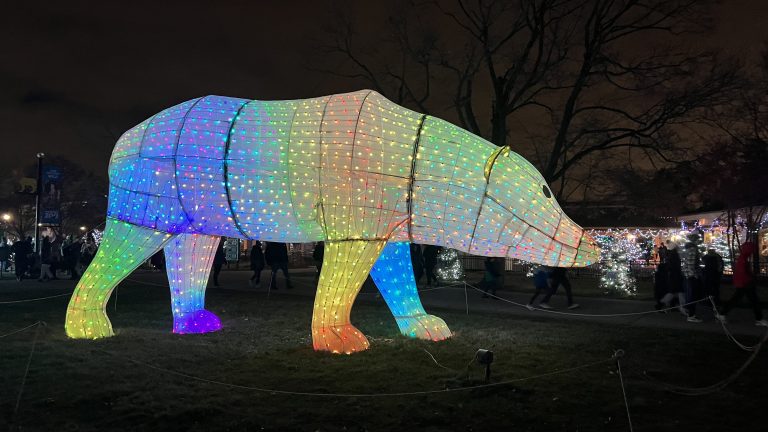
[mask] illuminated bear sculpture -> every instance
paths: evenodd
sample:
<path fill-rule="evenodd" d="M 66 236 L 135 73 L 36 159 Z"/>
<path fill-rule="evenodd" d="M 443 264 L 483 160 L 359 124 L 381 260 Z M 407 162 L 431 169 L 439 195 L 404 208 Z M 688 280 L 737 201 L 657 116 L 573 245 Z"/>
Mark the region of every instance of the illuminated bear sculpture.
<path fill-rule="evenodd" d="M 592 240 L 563 213 L 536 168 L 507 148 L 500 148 L 448 122 L 400 107 L 373 91 L 364 91 L 295 101 L 262 101 L 213 96 L 191 100 L 163 111 L 125 133 L 116 144 L 109 166 L 110 190 L 107 222 L 99 252 L 81 279 L 67 308 L 66 333 L 72 338 L 96 338 L 114 335 L 104 309 L 114 287 L 149 257 L 164 247 L 171 290 L 175 333 L 203 333 L 221 328 L 219 318 L 204 308 L 204 294 L 215 250 L 222 236 L 280 242 L 326 242 L 324 260 L 316 295 L 312 324 L 313 345 L 316 350 L 349 353 L 367 349 L 368 339 L 350 323 L 350 309 L 369 272 L 382 294 L 404 335 L 438 341 L 452 335 L 443 320 L 424 312 L 414 280 L 408 243 L 436 244 L 483 256 L 505 256 L 553 266 L 585 266 L 597 261 L 599 251 Z"/>

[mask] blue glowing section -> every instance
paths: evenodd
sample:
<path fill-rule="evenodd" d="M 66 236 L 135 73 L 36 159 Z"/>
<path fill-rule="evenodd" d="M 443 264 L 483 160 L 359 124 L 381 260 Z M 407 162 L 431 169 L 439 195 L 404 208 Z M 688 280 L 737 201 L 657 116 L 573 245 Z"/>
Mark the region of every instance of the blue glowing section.
<path fill-rule="evenodd" d="M 409 243 L 403 242 L 389 242 L 385 247 L 371 270 L 370 274 L 393 315 L 402 334 L 409 337 L 424 339 L 441 340 L 451 337 L 451 333 L 444 321 L 437 317 L 427 314 L 423 307 L 418 294 L 411 260 Z"/>
<path fill-rule="evenodd" d="M 214 96 L 209 96 L 199 100 L 190 110 L 185 119 L 176 152 L 176 172 L 181 204 L 195 232 L 233 237 L 241 237 L 229 204 L 225 179 L 225 156 L 230 132 L 236 125 L 235 117 L 248 100 Z"/>

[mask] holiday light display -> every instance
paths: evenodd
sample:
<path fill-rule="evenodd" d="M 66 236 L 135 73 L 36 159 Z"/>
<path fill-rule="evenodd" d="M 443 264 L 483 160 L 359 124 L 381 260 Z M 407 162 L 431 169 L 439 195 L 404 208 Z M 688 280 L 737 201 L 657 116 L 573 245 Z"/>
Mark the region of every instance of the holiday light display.
<path fill-rule="evenodd" d="M 262 101 L 213 96 L 191 100 L 163 111 L 125 133 L 115 146 L 109 166 L 110 189 L 107 223 L 102 247 L 75 290 L 67 312 L 67 334 L 78 339 L 112 336 L 112 329 L 104 309 L 112 289 L 141 262 L 164 246 L 172 262 L 168 264 L 176 332 L 203 332 L 219 329 L 219 319 L 203 308 L 205 283 L 218 236 L 281 242 L 325 242 L 324 260 L 314 306 L 312 325 L 313 346 L 319 350 L 349 353 L 368 348 L 366 337 L 349 322 L 351 307 L 365 277 L 379 262 L 403 261 L 391 271 L 375 270 L 382 292 L 390 291 L 388 303 L 405 334 L 437 340 L 451 334 L 440 319 L 425 316 L 410 285 L 394 292 L 391 280 L 411 267 L 409 255 L 389 243 L 412 242 L 445 246 L 477 255 L 505 256 L 557 267 L 587 266 L 596 261 L 600 252 L 592 239 L 563 213 L 541 175 L 531 164 L 508 148 L 500 148 L 445 121 L 400 107 L 373 91 L 363 91 L 294 101 Z"/>
<path fill-rule="evenodd" d="M 458 281 L 464 279 L 464 271 L 457 251 L 449 248 L 442 248 L 438 254 L 437 259 L 437 264 L 435 268 L 435 274 L 439 281 L 446 282 Z"/>
<path fill-rule="evenodd" d="M 609 291 L 613 291 L 625 295 L 631 296 L 637 293 L 636 281 L 631 271 L 631 263 L 641 257 L 642 250 L 634 237 L 624 236 L 613 237 L 604 235 L 595 237 L 601 248 L 601 270 L 600 287 Z"/>

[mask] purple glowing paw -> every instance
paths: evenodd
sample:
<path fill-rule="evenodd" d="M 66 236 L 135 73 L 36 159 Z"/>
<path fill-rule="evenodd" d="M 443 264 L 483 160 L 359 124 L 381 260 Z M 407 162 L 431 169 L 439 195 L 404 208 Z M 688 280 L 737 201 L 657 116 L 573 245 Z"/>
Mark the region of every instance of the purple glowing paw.
<path fill-rule="evenodd" d="M 179 316 L 174 318 L 174 328 L 173 332 L 177 334 L 206 333 L 217 331 L 222 327 L 220 319 L 213 313 L 206 310 L 202 309 L 197 311 Z"/>

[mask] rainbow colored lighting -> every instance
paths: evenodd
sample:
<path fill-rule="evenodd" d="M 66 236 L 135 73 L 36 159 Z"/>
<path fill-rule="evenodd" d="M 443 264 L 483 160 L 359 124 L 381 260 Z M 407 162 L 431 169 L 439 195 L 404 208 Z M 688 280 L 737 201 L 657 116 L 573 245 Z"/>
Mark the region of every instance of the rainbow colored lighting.
<path fill-rule="evenodd" d="M 109 165 L 110 191 L 107 228 L 102 248 L 76 289 L 68 310 L 66 329 L 70 337 L 91 338 L 109 336 L 113 333 L 103 308 L 113 288 L 139 264 L 164 246 L 169 259 L 168 272 L 173 301 L 174 331 L 180 333 L 211 331 L 220 328 L 219 319 L 204 309 L 204 291 L 213 252 L 220 236 L 279 242 L 326 242 L 323 268 L 315 301 L 312 330 L 315 349 L 348 354 L 368 348 L 366 337 L 349 322 L 349 311 L 365 277 L 371 270 L 404 335 L 438 340 L 451 334 L 441 319 L 426 315 L 409 280 L 397 290 L 395 281 L 405 280 L 411 266 L 402 245 L 406 242 L 440 245 L 478 255 L 512 257 L 552 266 L 586 266 L 596 261 L 599 254 L 594 242 L 563 213 L 536 168 L 508 148 L 500 148 L 445 121 L 400 107 L 372 90 L 362 91 L 293 101 L 259 101 L 216 96 L 198 98 L 164 110 L 125 133 L 117 142 Z"/>

